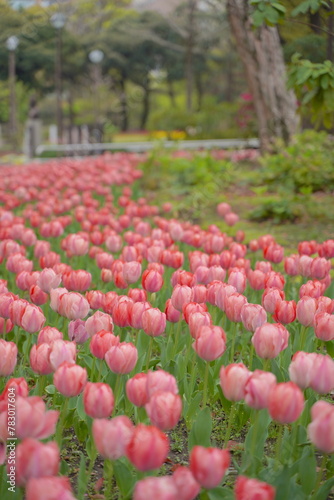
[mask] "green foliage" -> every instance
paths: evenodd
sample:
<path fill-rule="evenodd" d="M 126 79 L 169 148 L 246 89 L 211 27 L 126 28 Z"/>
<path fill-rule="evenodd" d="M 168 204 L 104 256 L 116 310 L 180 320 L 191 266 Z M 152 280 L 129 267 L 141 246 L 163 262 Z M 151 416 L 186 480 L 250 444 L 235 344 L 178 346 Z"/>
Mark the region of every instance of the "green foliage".
<path fill-rule="evenodd" d="M 301 102 L 301 111 L 305 110 L 305 108 L 310 109 L 313 122 L 320 126 L 321 121 L 328 129 L 332 126 L 334 119 L 334 64 L 328 60 L 322 63 L 312 63 L 311 61 L 301 58 L 300 54 L 295 54 L 292 58 L 292 63 L 288 71 L 288 86 L 294 89 Z"/>
<path fill-rule="evenodd" d="M 272 220 L 273 223 L 277 224 L 281 224 L 287 222 L 295 222 L 301 214 L 300 210 L 294 205 L 291 199 L 280 199 L 278 200 L 266 201 L 261 204 L 253 210 L 250 214 L 249 218 L 254 221 L 261 222 L 267 220 Z"/>
<path fill-rule="evenodd" d="M 334 189 L 334 172 L 333 141 L 331 137 L 324 132 L 317 132 L 308 130 L 296 136 L 292 142 L 288 147 L 283 146 L 278 148 L 277 154 L 269 155 L 265 155 L 261 160 L 263 167 L 263 182 L 274 189 L 280 188 L 293 193 L 301 193 L 306 194 L 321 191 L 329 191 Z"/>
<path fill-rule="evenodd" d="M 283 46 L 283 51 L 285 60 L 288 64 L 290 62 L 295 53 L 300 53 L 303 59 L 307 59 L 313 63 L 321 63 L 325 61 L 326 57 L 326 41 L 324 37 L 314 33 L 305 36 L 299 37 Z"/>
<path fill-rule="evenodd" d="M 286 12 L 286 8 L 282 4 L 277 1 L 267 0 L 250 0 L 250 3 L 254 8 L 252 15 L 253 22 L 255 27 L 259 27 L 265 23 L 272 26 L 278 23 L 283 20 Z"/>
<path fill-rule="evenodd" d="M 252 137 L 256 136 L 257 132 L 252 123 L 243 128 L 239 128 L 237 122 L 239 118 L 240 102 L 235 102 L 231 103 L 225 102 L 217 103 L 214 98 L 206 98 L 201 110 L 191 113 L 187 113 L 184 108 L 183 103 L 179 102 L 173 108 L 167 100 L 162 100 L 160 95 L 156 100 L 157 104 L 151 114 L 148 123 L 148 130 L 157 130 L 161 129 L 169 131 L 174 130 L 183 130 L 189 133 L 190 138 L 197 139 L 219 138 Z"/>
<path fill-rule="evenodd" d="M 300 14 L 305 14 L 310 11 L 313 14 L 319 10 L 322 6 L 328 7 L 328 3 L 326 1 L 322 0 L 303 0 L 292 12 L 292 16 L 296 16 Z"/>

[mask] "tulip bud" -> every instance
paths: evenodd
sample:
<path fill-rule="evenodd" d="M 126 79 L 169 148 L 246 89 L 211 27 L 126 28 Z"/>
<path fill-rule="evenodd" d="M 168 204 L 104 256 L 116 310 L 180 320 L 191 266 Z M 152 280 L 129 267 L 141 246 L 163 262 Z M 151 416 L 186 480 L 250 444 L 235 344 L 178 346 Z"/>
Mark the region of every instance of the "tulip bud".
<path fill-rule="evenodd" d="M 114 408 L 114 397 L 113 392 L 109 385 L 102 383 L 94 383 L 88 382 L 85 387 L 83 394 L 84 407 L 86 414 L 93 418 L 99 419 L 102 418 L 106 418 L 110 416 Z"/>
<path fill-rule="evenodd" d="M 87 373 L 86 369 L 78 365 L 69 363 L 64 361 L 59 367 L 54 374 L 53 381 L 56 388 L 60 393 L 67 397 L 78 396 L 83 390 L 86 384 L 87 380 Z"/>
<path fill-rule="evenodd" d="M 169 450 L 169 441 L 167 436 L 159 429 L 153 426 L 147 426 L 143 424 L 138 424 L 135 428 L 130 441 L 126 448 L 126 456 L 137 469 L 143 472 L 153 470 L 161 467 L 167 457 Z"/>
<path fill-rule="evenodd" d="M 229 451 L 216 448 L 205 448 L 201 446 L 194 446 L 190 455 L 190 469 L 198 483 L 203 487 L 207 489 L 213 488 L 219 485 L 223 478 L 230 464 L 230 455 Z"/>

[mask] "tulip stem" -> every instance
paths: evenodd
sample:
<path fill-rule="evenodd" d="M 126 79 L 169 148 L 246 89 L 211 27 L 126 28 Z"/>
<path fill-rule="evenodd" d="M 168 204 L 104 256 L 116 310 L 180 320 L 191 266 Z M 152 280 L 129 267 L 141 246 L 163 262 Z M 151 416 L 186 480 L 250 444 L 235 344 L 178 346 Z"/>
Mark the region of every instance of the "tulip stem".
<path fill-rule="evenodd" d="M 207 401 L 208 385 L 209 364 L 209 362 L 206 362 L 204 377 L 203 394 L 203 408 L 207 407 L 206 406 Z"/>
<path fill-rule="evenodd" d="M 119 394 L 120 390 L 121 374 L 117 374 L 115 386 L 114 393 L 115 408 L 115 412 L 117 412 L 118 406 Z"/>
<path fill-rule="evenodd" d="M 106 499 L 110 499 L 112 496 L 111 494 L 112 492 L 113 469 L 113 464 L 111 460 L 105 458 L 104 463 L 104 474 L 105 484 L 104 495 Z"/>
<path fill-rule="evenodd" d="M 229 441 L 231 434 L 232 427 L 232 423 L 234 419 L 236 409 L 236 405 L 233 401 L 232 403 L 228 420 L 224 442 L 224 447 L 226 447 Z"/>
<path fill-rule="evenodd" d="M 38 396 L 43 396 L 43 393 L 46 386 L 47 380 L 45 375 L 40 375 L 38 379 L 38 385 L 37 390 Z"/>
<path fill-rule="evenodd" d="M 270 359 L 264 359 L 263 362 L 263 371 L 270 371 Z"/>
<path fill-rule="evenodd" d="M 252 370 L 252 366 L 254 353 L 254 347 L 252 343 L 250 343 L 250 347 L 249 364 L 249 370 Z"/>
<path fill-rule="evenodd" d="M 190 393 L 192 393 L 196 375 L 196 369 L 197 365 L 196 360 L 196 352 L 197 351 L 193 350 L 193 354 L 190 371 L 191 375 L 190 380 Z"/>
<path fill-rule="evenodd" d="M 302 325 L 302 326 L 300 334 L 300 350 L 303 351 L 305 347 L 306 335 L 307 330 L 307 326 Z"/>
<path fill-rule="evenodd" d="M 150 336 L 150 340 L 147 353 L 146 362 L 146 371 L 150 370 L 149 369 L 149 365 L 152 353 L 153 345 L 153 336 Z"/>
<path fill-rule="evenodd" d="M 103 359 L 100 359 L 100 363 L 98 375 L 97 382 L 102 382 L 101 377 L 103 365 Z"/>
<path fill-rule="evenodd" d="M 232 339 L 230 355 L 230 363 L 233 363 L 234 359 L 235 344 L 236 340 L 237 332 L 237 322 L 233 323 L 232 334 Z"/>
<path fill-rule="evenodd" d="M 91 374 L 90 379 L 93 380 L 95 379 L 94 375 L 95 375 L 96 357 L 94 355 L 93 357 L 92 363 Z"/>
<path fill-rule="evenodd" d="M 60 450 L 62 449 L 62 441 L 64 424 L 67 414 L 68 405 L 69 401 L 69 398 L 66 398 L 63 406 L 60 411 L 60 417 L 56 431 L 55 440 L 58 445 Z"/>
<path fill-rule="evenodd" d="M 275 461 L 274 468 L 276 471 L 278 468 L 279 460 L 281 453 L 282 443 L 284 430 L 284 426 L 280 424 L 278 426 L 278 433 L 276 445 Z"/>
<path fill-rule="evenodd" d="M 180 317 L 179 321 L 178 321 L 176 333 L 174 340 L 173 357 L 173 358 L 176 356 L 177 352 L 177 350 L 179 342 L 181 330 L 182 324 L 182 318 Z"/>
<path fill-rule="evenodd" d="M 316 494 L 319 490 L 321 482 L 323 477 L 323 473 L 326 472 L 327 454 L 324 454 L 322 458 L 319 470 L 317 475 L 317 479 L 316 483 L 314 496 L 311 498 L 315 498 Z"/>

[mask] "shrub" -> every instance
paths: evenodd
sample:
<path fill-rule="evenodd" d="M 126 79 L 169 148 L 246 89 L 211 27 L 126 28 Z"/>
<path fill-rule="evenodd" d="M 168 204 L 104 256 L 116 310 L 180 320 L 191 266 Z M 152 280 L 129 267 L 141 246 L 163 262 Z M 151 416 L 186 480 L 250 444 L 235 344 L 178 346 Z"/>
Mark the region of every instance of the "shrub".
<path fill-rule="evenodd" d="M 284 146 L 278 147 L 277 153 L 272 155 L 266 155 L 260 160 L 263 167 L 263 182 L 276 190 L 278 187 L 293 192 L 306 194 L 319 191 L 330 191 L 334 189 L 334 173 L 333 140 L 331 136 L 324 132 L 318 132 L 307 130 L 295 137 L 293 142 L 288 147 Z"/>

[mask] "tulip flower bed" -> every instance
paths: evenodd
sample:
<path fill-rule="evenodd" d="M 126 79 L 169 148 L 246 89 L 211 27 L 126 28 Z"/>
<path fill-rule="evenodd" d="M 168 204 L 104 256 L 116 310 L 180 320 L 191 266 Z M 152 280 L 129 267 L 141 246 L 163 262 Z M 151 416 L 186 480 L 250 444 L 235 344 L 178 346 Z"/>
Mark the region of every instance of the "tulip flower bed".
<path fill-rule="evenodd" d="M 207 229 L 168 216 L 172 205 L 154 206 L 138 195 L 137 179 L 141 178 L 140 156 L 124 153 L 80 160 L 67 159 L 18 167 L 3 167 L 0 191 L 0 464 L 0 500 L 67 500 L 90 498 L 152 500 L 230 499 L 243 500 L 325 500 L 332 497 L 334 462 L 334 314 L 333 286 L 331 282 L 331 260 L 334 256 L 334 240 L 300 241 L 294 254 L 284 256 L 284 249 L 268 234 L 249 241 L 242 230 L 230 229 L 239 219 L 226 202 L 216 206 L 222 229 L 212 225 Z"/>

